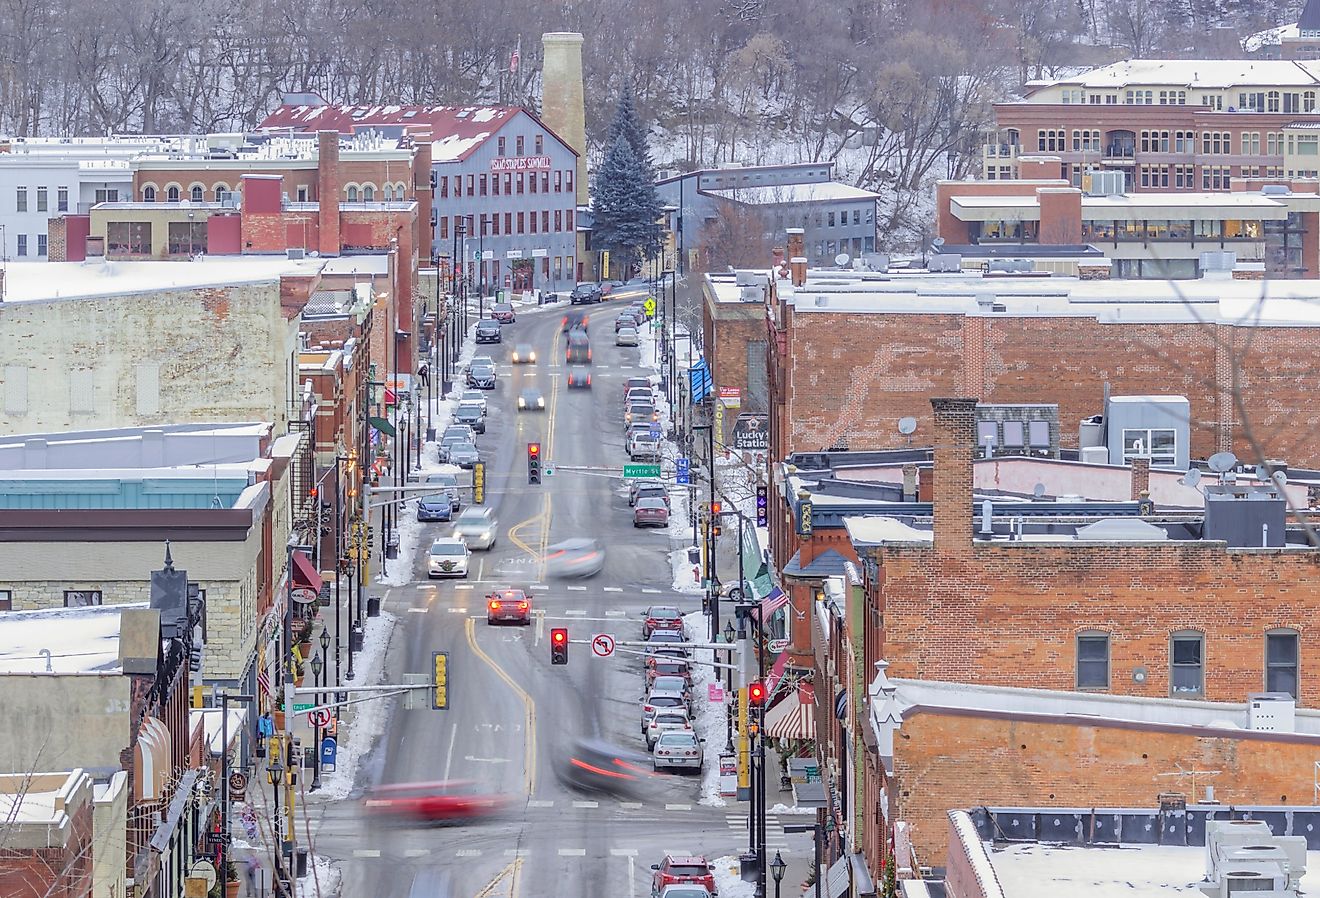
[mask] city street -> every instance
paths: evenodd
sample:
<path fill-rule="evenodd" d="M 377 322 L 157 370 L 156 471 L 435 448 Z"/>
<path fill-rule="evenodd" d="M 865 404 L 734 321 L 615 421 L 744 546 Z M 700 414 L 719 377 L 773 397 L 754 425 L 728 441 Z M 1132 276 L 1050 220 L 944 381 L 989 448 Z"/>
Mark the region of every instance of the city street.
<path fill-rule="evenodd" d="M 477 347 L 497 360 L 500 383 L 489 396 L 488 430 L 477 441 L 487 467 L 488 501 L 500 524 L 490 552 L 474 552 L 467 580 L 427 581 L 425 551 L 432 537 L 450 533 L 449 524 L 428 524 L 419 544 L 412 583 L 385 592 L 385 608 L 401 620 L 392 639 L 386 682 L 429 670 L 433 651 L 449 652 L 449 710 L 404 711 L 398 703 L 365 769 L 354 800 L 309 808 L 315 851 L 341 864 L 344 895 L 547 895 L 547 880 L 572 882 L 575 896 L 648 895 L 651 865 L 667 853 L 733 855 L 746 848 L 746 808 L 701 806 L 699 776 L 668 777 L 642 802 L 579 794 L 560 783 L 556 770 L 576 737 L 599 737 L 631 750 L 646 751 L 636 725 L 643 680 L 637 656 L 593 657 L 587 642 L 593 633 L 611 633 L 619 640 L 640 639 L 640 614 L 651 603 L 676 604 L 685 613 L 700 609 L 699 597 L 672 593 L 668 531 L 634 529 L 622 471 L 622 380 L 651 373 L 639 365 L 639 348 L 615 348 L 611 324 L 623 300 L 590 307 L 593 362 L 591 390 L 567 390 L 560 323 L 568 305 L 526 312 L 504 330 L 503 343 Z M 515 800 L 503 815 L 469 827 L 404 828 L 363 819 L 359 797 L 363 786 L 442 780 L 473 780 L 479 792 L 503 793 Z M 547 579 L 543 557 L 547 546 L 576 536 L 597 539 L 607 548 L 604 570 L 582 581 Z M 529 627 L 487 625 L 485 593 L 500 586 L 524 587 L 534 595 L 535 620 Z M 570 628 L 570 664 L 552 668 L 548 639 L 551 626 Z M 548 474 L 539 487 L 527 484 L 526 443 L 539 440 Z M 520 391 L 533 385 L 545 395 L 545 412 L 518 412 L 515 400 Z M 530 343 L 538 354 L 536 365 L 511 365 L 509 359 L 517 343 Z M 788 847 L 780 823 L 770 818 L 770 851 Z M 717 764 L 720 745 L 706 745 L 705 762 Z"/>

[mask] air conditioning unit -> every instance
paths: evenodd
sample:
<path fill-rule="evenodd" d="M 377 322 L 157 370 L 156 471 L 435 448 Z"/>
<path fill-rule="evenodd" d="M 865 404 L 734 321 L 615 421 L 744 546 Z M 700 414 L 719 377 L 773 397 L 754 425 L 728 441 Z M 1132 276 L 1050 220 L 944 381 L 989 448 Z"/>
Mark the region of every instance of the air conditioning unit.
<path fill-rule="evenodd" d="M 299 247 L 295 248 L 291 247 L 286 249 L 286 255 L 289 260 L 302 260 L 306 257 L 306 252 L 305 248 Z"/>
<path fill-rule="evenodd" d="M 1259 693 L 1249 695 L 1248 712 L 1248 724 L 1250 729 L 1271 732 L 1295 732 L 1296 700 L 1288 693 Z"/>

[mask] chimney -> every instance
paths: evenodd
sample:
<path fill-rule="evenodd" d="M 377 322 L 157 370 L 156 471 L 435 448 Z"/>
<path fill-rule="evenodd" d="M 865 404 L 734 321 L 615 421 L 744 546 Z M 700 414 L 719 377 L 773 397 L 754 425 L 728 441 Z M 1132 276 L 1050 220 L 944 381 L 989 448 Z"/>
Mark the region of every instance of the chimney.
<path fill-rule="evenodd" d="M 1132 500 L 1140 500 L 1144 492 L 1149 493 L 1150 460 L 1148 456 L 1133 457 L 1131 464 L 1131 492 L 1130 496 Z"/>
<path fill-rule="evenodd" d="M 417 249 L 419 256 L 429 260 L 433 257 L 434 229 L 431 224 L 432 212 L 434 205 L 434 194 L 431 186 L 432 168 L 432 143 L 428 140 L 417 140 L 415 144 L 413 166 L 414 196 L 418 203 L 418 217 L 419 245 Z"/>
<path fill-rule="evenodd" d="M 778 269 L 784 263 L 785 251 L 783 247 L 779 246 L 772 247 L 772 269 Z"/>
<path fill-rule="evenodd" d="M 318 133 L 317 196 L 319 206 L 318 223 L 318 248 L 321 256 L 338 256 L 341 248 L 340 237 L 340 215 L 339 204 L 342 185 L 339 167 L 339 132 L 324 130 Z"/>
<path fill-rule="evenodd" d="M 806 282 L 807 260 L 805 256 L 804 237 L 804 231 L 800 228 L 788 228 L 786 232 L 787 236 L 788 252 L 792 284 L 796 287 L 803 287 Z"/>
<path fill-rule="evenodd" d="M 968 398 L 936 398 L 931 400 L 934 412 L 933 528 L 935 549 L 947 551 L 964 551 L 971 547 L 973 537 L 972 492 L 977 399 Z"/>
<path fill-rule="evenodd" d="M 902 495 L 903 501 L 908 502 L 917 501 L 918 491 L 918 468 L 916 464 L 905 464 L 902 468 Z"/>
<path fill-rule="evenodd" d="M 584 206 L 588 201 L 587 160 L 585 134 L 585 110 L 582 56 L 583 34 L 570 32 L 553 32 L 542 34 L 543 53 L 542 86 L 542 121 L 578 153 L 575 190 L 577 203 Z"/>

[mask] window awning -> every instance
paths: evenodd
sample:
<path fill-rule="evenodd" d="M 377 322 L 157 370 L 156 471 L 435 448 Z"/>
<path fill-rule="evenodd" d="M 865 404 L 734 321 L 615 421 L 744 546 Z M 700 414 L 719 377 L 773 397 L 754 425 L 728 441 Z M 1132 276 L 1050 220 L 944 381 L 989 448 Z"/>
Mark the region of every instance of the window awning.
<path fill-rule="evenodd" d="M 291 553 L 292 565 L 292 580 L 294 588 L 301 588 L 310 589 L 319 596 L 323 585 L 323 580 L 308 557 L 302 551 L 295 550 Z"/>
<path fill-rule="evenodd" d="M 766 679 L 766 687 L 768 696 L 773 701 L 775 693 L 783 678 L 788 662 L 788 652 L 781 652 L 776 658 Z"/>
<path fill-rule="evenodd" d="M 803 684 L 795 691 L 786 695 L 766 712 L 764 730 L 766 736 L 783 739 L 814 740 L 816 736 L 814 709 L 814 691 L 809 684 Z"/>

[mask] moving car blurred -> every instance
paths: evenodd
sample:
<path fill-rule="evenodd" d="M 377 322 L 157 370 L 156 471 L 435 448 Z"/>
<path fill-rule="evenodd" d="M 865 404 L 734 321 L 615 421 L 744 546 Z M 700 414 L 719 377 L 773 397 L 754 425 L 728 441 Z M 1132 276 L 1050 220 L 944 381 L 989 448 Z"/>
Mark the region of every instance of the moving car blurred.
<path fill-rule="evenodd" d="M 487 624 L 510 621 L 529 626 L 532 620 L 531 600 L 532 596 L 520 589 L 508 588 L 487 594 Z"/>
<path fill-rule="evenodd" d="M 578 365 L 570 365 L 567 369 L 567 384 L 569 388 L 590 388 L 591 384 L 591 376 L 589 367 Z"/>
<path fill-rule="evenodd" d="M 669 506 L 660 498 L 643 498 L 638 501 L 634 508 L 634 527 L 652 526 L 663 527 L 668 526 L 669 516 Z"/>
<path fill-rule="evenodd" d="M 651 605 L 645 613 L 642 629 L 642 639 L 649 639 L 652 633 L 659 631 L 669 631 L 681 634 L 683 630 L 682 618 L 679 609 L 673 606 L 657 605 Z"/>
<path fill-rule="evenodd" d="M 475 782 L 456 780 L 424 783 L 409 783 L 372 787 L 364 798 L 364 809 L 369 815 L 419 823 L 440 823 L 470 821 L 490 816 L 509 806 L 509 798 L 504 795 L 480 791 Z"/>
<path fill-rule="evenodd" d="M 477 322 L 475 333 L 475 340 L 477 344 L 490 343 L 502 343 L 502 327 L 499 321 L 491 319 L 483 319 Z"/>
<path fill-rule="evenodd" d="M 639 338 L 638 331 L 632 327 L 623 327 L 616 331 L 616 335 L 615 340 L 616 346 L 625 347 L 635 347 L 639 345 Z"/>
<path fill-rule="evenodd" d="M 666 855 L 659 864 L 652 865 L 653 874 L 652 895 L 657 897 L 666 886 L 677 885 L 695 885 L 703 887 L 712 895 L 717 894 L 712 865 L 702 856 L 691 856 Z"/>
<path fill-rule="evenodd" d="M 502 324 L 516 322 L 516 316 L 514 308 L 512 304 L 507 302 L 495 303 L 491 308 L 491 318 Z"/>
<path fill-rule="evenodd" d="M 636 751 L 619 747 L 600 739 L 582 739 L 573 743 L 561 762 L 556 765 L 556 771 L 566 786 L 579 792 L 602 793 L 619 797 L 643 798 L 655 780 L 650 757 Z"/>
<path fill-rule="evenodd" d="M 693 732 L 680 731 L 661 734 L 653 749 L 653 769 L 659 772 L 662 768 L 669 769 L 690 770 L 700 773 L 703 765 L 701 741 Z"/>
<path fill-rule="evenodd" d="M 585 311 L 571 310 L 566 313 L 561 322 L 561 329 L 566 336 L 574 331 L 580 330 L 585 333 L 589 330 L 589 319 L 588 315 Z"/>
<path fill-rule="evenodd" d="M 603 566 L 605 555 L 603 547 L 594 539 L 578 538 L 564 541 L 547 548 L 545 557 L 546 571 L 547 575 L 562 578 L 572 578 L 589 577 L 599 573 Z"/>
<path fill-rule="evenodd" d="M 538 388 L 525 388 L 520 393 L 518 397 L 517 404 L 519 411 L 543 411 L 545 408 L 545 400 L 543 395 Z"/>
<path fill-rule="evenodd" d="M 470 506 L 459 515 L 455 522 L 454 537 L 460 538 L 472 549 L 490 550 L 495 544 L 497 525 L 490 508 Z"/>
<path fill-rule="evenodd" d="M 457 423 L 471 427 L 477 433 L 485 433 L 486 427 L 486 415 L 483 407 L 475 403 L 461 402 L 454 413 L 454 419 Z"/>
<path fill-rule="evenodd" d="M 511 358 L 512 363 L 517 364 L 535 364 L 537 357 L 535 352 L 530 343 L 519 343 L 516 346 Z"/>
<path fill-rule="evenodd" d="M 448 522 L 451 518 L 452 510 L 451 500 L 446 493 L 433 496 L 424 496 L 418 499 L 416 513 L 416 518 L 419 522 L 432 521 Z"/>
<path fill-rule="evenodd" d="M 441 537 L 433 542 L 428 554 L 428 578 L 450 576 L 466 578 L 469 566 L 470 551 L 464 541 L 456 537 Z"/>
<path fill-rule="evenodd" d="M 588 337 L 584 330 L 569 331 L 566 353 L 566 363 L 570 365 L 580 364 L 585 365 L 591 363 L 592 356 Z"/>

